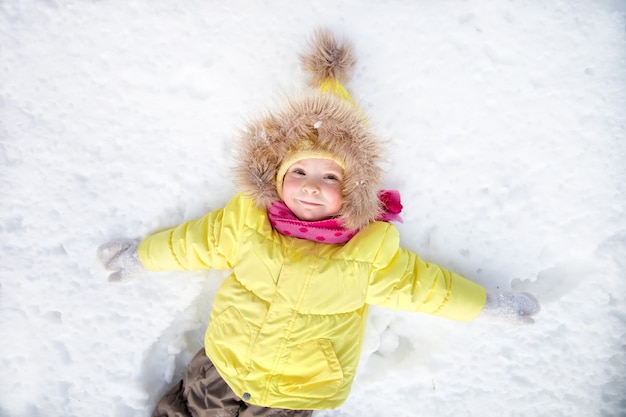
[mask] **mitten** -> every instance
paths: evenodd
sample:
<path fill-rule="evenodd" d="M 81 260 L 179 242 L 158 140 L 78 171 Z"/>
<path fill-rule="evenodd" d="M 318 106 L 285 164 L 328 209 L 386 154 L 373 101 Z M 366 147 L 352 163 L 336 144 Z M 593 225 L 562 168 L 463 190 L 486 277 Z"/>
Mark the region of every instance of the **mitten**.
<path fill-rule="evenodd" d="M 518 292 L 505 292 L 497 291 L 495 292 L 487 292 L 487 297 L 481 316 L 489 317 L 496 320 L 518 325 L 523 324 L 533 324 L 535 320 L 531 317 L 540 311 L 540 306 L 538 300 L 532 295 L 528 293 Z"/>
<path fill-rule="evenodd" d="M 145 270 L 138 257 L 138 248 L 140 240 L 123 239 L 109 242 L 100 246 L 97 251 L 97 256 L 100 261 L 107 271 L 115 271 L 107 278 L 111 282 L 115 282 L 126 281 L 130 279 L 135 275 Z"/>

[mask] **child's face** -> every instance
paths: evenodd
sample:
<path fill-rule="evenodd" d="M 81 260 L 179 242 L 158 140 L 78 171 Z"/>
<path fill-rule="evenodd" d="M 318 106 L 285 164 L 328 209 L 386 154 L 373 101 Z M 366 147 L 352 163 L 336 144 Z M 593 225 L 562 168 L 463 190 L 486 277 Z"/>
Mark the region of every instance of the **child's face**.
<path fill-rule="evenodd" d="M 343 197 L 341 190 L 341 185 L 343 180 L 344 170 L 334 161 L 327 159 L 310 158 L 298 161 L 289 167 L 284 178 L 282 192 L 283 200 L 288 207 L 299 219 L 307 221 L 314 221 L 326 219 L 337 215 L 342 205 Z"/>

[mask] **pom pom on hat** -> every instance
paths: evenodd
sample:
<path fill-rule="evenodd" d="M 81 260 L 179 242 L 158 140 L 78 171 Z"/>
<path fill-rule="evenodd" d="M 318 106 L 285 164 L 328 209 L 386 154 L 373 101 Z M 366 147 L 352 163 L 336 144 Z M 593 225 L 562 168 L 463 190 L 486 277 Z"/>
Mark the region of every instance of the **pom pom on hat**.
<path fill-rule="evenodd" d="M 328 80 L 334 80 L 340 84 L 347 82 L 354 67 L 356 62 L 354 57 L 352 44 L 346 40 L 338 40 L 330 30 L 325 28 L 322 28 L 315 31 L 309 50 L 300 57 L 301 61 L 306 72 L 307 72 L 309 85 L 316 88 L 319 87 Z"/>

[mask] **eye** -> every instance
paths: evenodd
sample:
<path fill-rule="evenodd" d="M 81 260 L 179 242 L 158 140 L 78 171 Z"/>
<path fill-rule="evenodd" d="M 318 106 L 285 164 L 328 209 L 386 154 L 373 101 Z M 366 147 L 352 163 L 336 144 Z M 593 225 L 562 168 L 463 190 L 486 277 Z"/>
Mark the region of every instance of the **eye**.
<path fill-rule="evenodd" d="M 340 179 L 337 175 L 333 174 L 327 174 L 325 177 L 325 179 L 332 181 L 340 181 Z"/>
<path fill-rule="evenodd" d="M 296 175 L 305 175 L 305 171 L 302 169 L 298 168 L 294 168 L 291 172 Z"/>

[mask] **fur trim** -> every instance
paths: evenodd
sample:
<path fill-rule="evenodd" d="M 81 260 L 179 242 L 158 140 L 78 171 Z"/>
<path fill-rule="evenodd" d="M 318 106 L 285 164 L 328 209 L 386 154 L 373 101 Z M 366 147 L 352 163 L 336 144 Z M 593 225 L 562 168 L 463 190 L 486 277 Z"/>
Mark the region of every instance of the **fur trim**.
<path fill-rule="evenodd" d="M 288 100 L 283 108 L 249 123 L 241 135 L 234 175 L 235 183 L 243 193 L 254 199 L 259 207 L 268 209 L 272 202 L 280 200 L 276 187 L 275 179 L 282 160 L 305 138 L 311 142 L 311 150 L 318 150 L 330 153 L 345 162 L 345 173 L 342 188 L 344 203 L 338 215 L 347 229 L 360 229 L 377 218 L 381 210 L 378 195 L 382 179 L 382 170 L 378 165 L 382 160 L 383 148 L 382 144 L 369 129 L 361 111 L 353 105 L 331 93 L 323 93 L 312 91 Z"/>
<path fill-rule="evenodd" d="M 338 41 L 330 30 L 326 29 L 318 29 L 315 33 L 310 45 L 310 49 L 306 53 L 301 55 L 300 59 L 309 79 L 309 84 L 314 87 L 319 87 L 325 80 L 332 79 L 344 84 L 348 79 L 356 61 L 353 54 L 353 48 L 350 42 L 346 40 Z"/>

